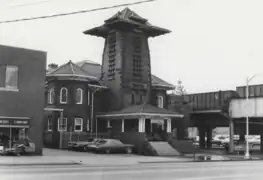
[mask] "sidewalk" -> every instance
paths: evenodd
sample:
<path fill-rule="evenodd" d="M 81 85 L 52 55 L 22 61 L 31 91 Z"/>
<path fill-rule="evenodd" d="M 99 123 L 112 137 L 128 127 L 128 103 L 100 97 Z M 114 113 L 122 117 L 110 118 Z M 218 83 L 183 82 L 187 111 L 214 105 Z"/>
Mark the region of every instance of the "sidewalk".
<path fill-rule="evenodd" d="M 104 154 L 93 154 L 85 152 L 77 152 L 64 150 L 50 149 L 44 149 L 44 156 L 22 156 L 18 157 L 14 156 L 0 156 L 0 166 L 31 166 L 60 165 L 83 165 L 95 167 L 96 166 L 128 166 L 141 164 L 158 163 L 175 163 L 190 162 L 194 162 L 194 158 L 193 154 L 189 154 L 181 157 L 175 156 L 169 157 L 151 156 L 147 156 L 120 154 L 112 154 L 108 155 Z M 245 160 L 243 155 L 228 155 L 221 152 L 211 151 L 212 152 L 200 152 L 195 155 L 195 161 L 209 162 L 214 161 L 238 161 Z M 263 155 L 253 155 L 251 160 L 259 160 L 263 159 Z"/>
<path fill-rule="evenodd" d="M 182 157 L 156 157 L 146 156 L 119 154 L 113 154 L 109 155 L 101 154 L 93 154 L 85 152 L 78 152 L 63 150 L 48 149 L 44 149 L 44 156 L 22 156 L 18 157 L 14 156 L 0 156 L 0 166 L 21 166 L 40 165 L 38 166 L 47 165 L 75 165 L 80 164 L 78 165 L 99 166 L 115 166 L 136 165 L 141 163 L 176 162 L 188 162 L 193 160 L 190 158 Z"/>

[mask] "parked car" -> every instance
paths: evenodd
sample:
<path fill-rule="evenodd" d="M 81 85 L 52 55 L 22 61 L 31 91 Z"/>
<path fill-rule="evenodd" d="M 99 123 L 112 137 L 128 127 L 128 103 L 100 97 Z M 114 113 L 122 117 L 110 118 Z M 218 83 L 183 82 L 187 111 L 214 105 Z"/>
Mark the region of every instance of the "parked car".
<path fill-rule="evenodd" d="M 5 147 L 0 145 L 0 154 L 3 155 L 16 155 L 18 156 L 28 154 L 34 153 L 36 152 L 36 148 L 35 143 L 30 140 L 26 139 L 22 139 L 24 140 L 18 140 L 12 143 L 13 144 L 11 148 L 9 147 Z"/>
<path fill-rule="evenodd" d="M 130 144 L 123 144 L 120 140 L 116 139 L 101 139 L 92 144 L 87 146 L 88 150 L 92 152 L 100 153 L 104 153 L 108 154 L 113 153 L 124 153 L 131 154 L 134 146 Z"/>
<path fill-rule="evenodd" d="M 95 138 L 91 138 L 86 141 L 69 141 L 68 144 L 68 149 L 78 151 L 85 151 L 89 150 L 87 148 L 87 146 L 93 144 L 97 141 L 100 140 Z"/>
<path fill-rule="evenodd" d="M 24 139 L 25 140 L 21 140 L 15 141 L 13 146 L 16 150 L 17 154 L 20 155 L 34 153 L 36 152 L 36 147 L 34 142 L 30 140 Z"/>

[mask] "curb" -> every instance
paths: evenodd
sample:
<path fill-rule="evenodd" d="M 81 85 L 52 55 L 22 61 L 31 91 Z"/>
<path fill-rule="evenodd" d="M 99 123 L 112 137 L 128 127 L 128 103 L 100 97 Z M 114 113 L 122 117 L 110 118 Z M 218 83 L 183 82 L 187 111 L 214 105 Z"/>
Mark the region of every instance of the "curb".
<path fill-rule="evenodd" d="M 0 166 L 54 166 L 58 165 L 56 166 L 63 165 L 82 165 L 82 163 L 74 162 L 69 162 L 67 163 L 17 163 L 19 164 L 13 163 L 0 163 Z"/>
<path fill-rule="evenodd" d="M 228 160 L 206 160 L 208 161 L 200 160 L 185 161 L 181 160 L 183 161 L 164 161 L 148 162 L 144 162 L 142 161 L 138 163 L 141 164 L 156 164 L 161 163 L 159 164 L 164 163 L 198 163 L 203 162 L 207 163 L 212 162 L 228 162 L 243 161 L 262 161 L 263 159 L 247 159 L 249 160 L 243 159 L 232 159 Z"/>

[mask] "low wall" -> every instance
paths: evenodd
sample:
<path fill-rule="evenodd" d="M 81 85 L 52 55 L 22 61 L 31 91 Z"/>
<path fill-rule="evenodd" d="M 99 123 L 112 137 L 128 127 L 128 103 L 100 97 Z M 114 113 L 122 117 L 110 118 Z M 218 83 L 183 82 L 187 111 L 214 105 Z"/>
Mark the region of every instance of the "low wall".
<path fill-rule="evenodd" d="M 169 139 L 168 141 L 171 146 L 176 149 L 179 153 L 186 154 L 194 154 L 196 150 L 192 142 L 190 141 L 185 140 Z"/>
<path fill-rule="evenodd" d="M 44 136 L 43 142 L 44 146 L 48 148 L 59 148 L 60 136 L 59 132 L 45 132 L 43 138 Z"/>

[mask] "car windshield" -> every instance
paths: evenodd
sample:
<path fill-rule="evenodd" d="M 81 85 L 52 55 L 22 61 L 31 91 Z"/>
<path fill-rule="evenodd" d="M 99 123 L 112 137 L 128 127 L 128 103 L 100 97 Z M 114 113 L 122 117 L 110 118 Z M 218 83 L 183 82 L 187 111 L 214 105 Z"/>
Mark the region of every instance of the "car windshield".
<path fill-rule="evenodd" d="M 104 140 L 98 140 L 94 142 L 97 144 L 104 144 L 108 141 Z"/>

